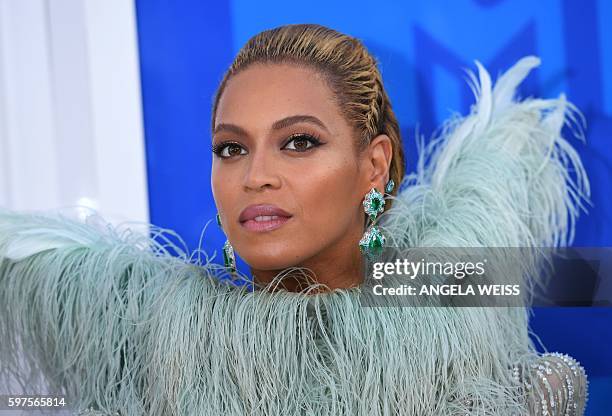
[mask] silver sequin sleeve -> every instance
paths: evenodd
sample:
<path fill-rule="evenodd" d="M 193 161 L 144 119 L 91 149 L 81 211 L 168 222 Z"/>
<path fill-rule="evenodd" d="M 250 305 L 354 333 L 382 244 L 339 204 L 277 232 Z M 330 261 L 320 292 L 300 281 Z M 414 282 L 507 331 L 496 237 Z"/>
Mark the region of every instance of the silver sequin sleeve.
<path fill-rule="evenodd" d="M 573 358 L 568 355 L 554 352 L 541 355 L 539 359 L 524 366 L 515 365 L 512 370 L 514 379 L 520 384 L 531 415 L 544 416 L 583 416 L 588 397 L 588 380 L 584 368 Z"/>

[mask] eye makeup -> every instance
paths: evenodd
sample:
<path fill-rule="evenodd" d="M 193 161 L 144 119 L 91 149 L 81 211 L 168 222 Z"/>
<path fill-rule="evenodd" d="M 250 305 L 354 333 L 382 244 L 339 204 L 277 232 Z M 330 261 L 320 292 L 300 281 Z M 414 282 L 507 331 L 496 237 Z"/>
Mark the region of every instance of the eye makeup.
<path fill-rule="evenodd" d="M 317 135 L 309 133 L 295 133 L 286 138 L 280 148 L 282 150 L 299 153 L 303 153 L 325 144 Z M 248 151 L 245 146 L 236 141 L 228 140 L 212 145 L 211 150 L 219 158 L 225 159 L 248 154 Z"/>

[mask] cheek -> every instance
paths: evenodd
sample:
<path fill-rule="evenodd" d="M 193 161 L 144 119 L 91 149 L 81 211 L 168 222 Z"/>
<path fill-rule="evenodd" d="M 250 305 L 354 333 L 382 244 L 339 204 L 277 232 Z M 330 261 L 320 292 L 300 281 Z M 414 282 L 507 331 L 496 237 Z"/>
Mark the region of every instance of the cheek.
<path fill-rule="evenodd" d="M 356 192 L 356 185 L 358 172 L 357 167 L 353 160 L 341 158 L 327 163 L 321 163 L 310 168 L 307 174 L 301 175 L 295 184 L 297 189 L 295 194 L 299 195 L 300 203 L 304 210 L 304 222 L 313 225 L 312 231 L 320 234 L 322 230 L 329 230 L 339 228 L 345 228 L 355 220 L 355 216 L 361 203 L 360 197 Z"/>
<path fill-rule="evenodd" d="M 235 202 L 238 197 L 238 190 L 240 189 L 235 182 L 238 175 L 229 173 L 226 166 L 222 166 L 218 163 L 213 163 L 213 167 L 211 173 L 211 187 L 214 199 L 219 212 L 224 213 L 231 207 L 235 205 Z"/>

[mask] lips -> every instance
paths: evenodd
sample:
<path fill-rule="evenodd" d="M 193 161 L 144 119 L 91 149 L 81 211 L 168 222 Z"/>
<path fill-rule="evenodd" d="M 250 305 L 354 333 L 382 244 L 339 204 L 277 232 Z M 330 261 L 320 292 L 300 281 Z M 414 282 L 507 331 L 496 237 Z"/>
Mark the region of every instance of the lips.
<path fill-rule="evenodd" d="M 250 205 L 242 211 L 239 217 L 240 224 L 249 231 L 261 232 L 274 230 L 284 225 L 284 224 L 293 216 L 275 205 L 263 204 L 258 205 Z"/>

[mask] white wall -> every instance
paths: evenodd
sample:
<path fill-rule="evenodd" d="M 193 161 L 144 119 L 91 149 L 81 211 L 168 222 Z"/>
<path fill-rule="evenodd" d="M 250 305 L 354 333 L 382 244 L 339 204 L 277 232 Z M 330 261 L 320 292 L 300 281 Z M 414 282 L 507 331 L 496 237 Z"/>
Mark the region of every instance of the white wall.
<path fill-rule="evenodd" d="M 133 2 L 128 0 L 0 0 L 0 206 L 21 210 L 48 210 L 77 205 L 89 205 L 99 210 L 105 218 L 115 222 L 124 220 L 149 221 L 135 14 Z"/>
<path fill-rule="evenodd" d="M 52 210 L 75 205 L 87 205 L 95 208 L 108 220 L 115 222 L 126 220 L 149 222 L 135 16 L 134 3 L 130 0 L 0 0 L 0 206 L 18 210 Z M 8 392 L 18 394 L 22 390 L 12 382 Z M 0 410 L 0 414 L 27 414 L 19 412 Z"/>

